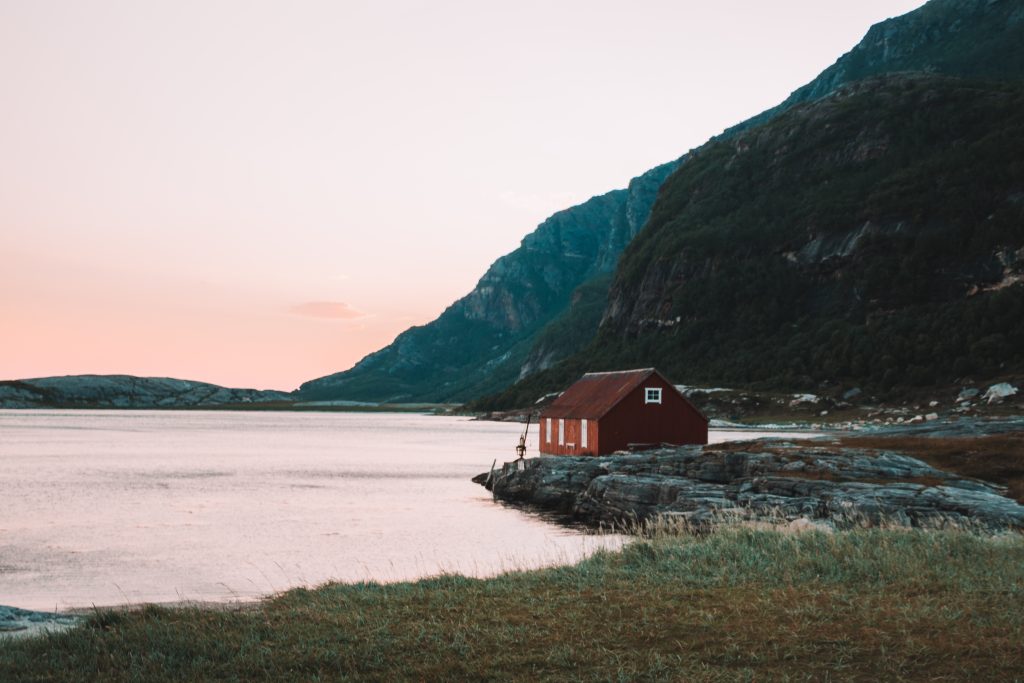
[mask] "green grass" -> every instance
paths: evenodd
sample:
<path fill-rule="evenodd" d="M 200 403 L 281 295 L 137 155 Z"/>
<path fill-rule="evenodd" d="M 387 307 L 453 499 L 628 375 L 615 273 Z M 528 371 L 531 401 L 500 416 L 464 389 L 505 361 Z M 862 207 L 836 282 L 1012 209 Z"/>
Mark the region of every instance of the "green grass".
<path fill-rule="evenodd" d="M 451 576 L 401 584 L 332 584 L 313 590 L 297 589 L 243 609 L 163 608 L 99 612 L 74 631 L 0 645 L 1 681 L 496 680 L 1024 680 L 1024 540 L 1020 536 L 988 537 L 968 533 L 883 530 L 792 534 L 735 528 L 702 538 L 663 535 L 633 542 L 620 552 L 604 552 L 574 566 L 509 574 L 485 581 Z"/>

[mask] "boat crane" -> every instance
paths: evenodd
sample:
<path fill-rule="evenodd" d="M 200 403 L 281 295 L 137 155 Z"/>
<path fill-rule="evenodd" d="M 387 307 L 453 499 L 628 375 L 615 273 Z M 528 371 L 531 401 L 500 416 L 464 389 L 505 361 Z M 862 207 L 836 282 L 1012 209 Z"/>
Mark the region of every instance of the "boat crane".
<path fill-rule="evenodd" d="M 529 413 L 526 426 L 522 435 L 520 436 L 519 441 L 515 449 L 519 459 L 523 459 L 527 448 L 526 445 L 526 440 L 530 424 L 532 417 L 532 413 Z"/>

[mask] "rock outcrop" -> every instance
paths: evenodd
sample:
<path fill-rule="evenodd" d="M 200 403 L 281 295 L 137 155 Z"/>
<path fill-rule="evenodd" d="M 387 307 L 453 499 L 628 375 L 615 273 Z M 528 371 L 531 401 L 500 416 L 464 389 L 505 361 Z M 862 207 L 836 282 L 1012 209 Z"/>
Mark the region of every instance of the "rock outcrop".
<path fill-rule="evenodd" d="M 168 378 L 148 378 L 123 375 L 76 375 L 0 382 L 0 408 L 118 408 L 123 409 L 146 408 L 179 408 L 247 404 L 275 401 L 290 401 L 290 395 L 283 392 L 228 388 L 201 382 Z"/>
<path fill-rule="evenodd" d="M 505 464 L 502 469 L 473 478 L 493 491 L 496 498 L 552 510 L 584 523 L 613 525 L 641 523 L 662 515 L 682 519 L 694 525 L 710 524 L 722 518 L 771 521 L 804 519 L 818 520 L 838 528 L 862 524 L 893 524 L 911 526 L 940 526 L 963 523 L 989 528 L 1024 529 L 1024 506 L 1005 496 L 1002 487 L 938 470 L 917 459 L 894 452 L 829 446 L 811 447 L 763 439 L 720 446 L 667 448 L 643 453 L 595 457 L 544 456 Z"/>
<path fill-rule="evenodd" d="M 19 637 L 39 635 L 46 633 L 52 633 L 70 628 L 80 622 L 81 618 L 75 615 L 34 611 L 0 605 L 0 638 L 7 637 Z"/>

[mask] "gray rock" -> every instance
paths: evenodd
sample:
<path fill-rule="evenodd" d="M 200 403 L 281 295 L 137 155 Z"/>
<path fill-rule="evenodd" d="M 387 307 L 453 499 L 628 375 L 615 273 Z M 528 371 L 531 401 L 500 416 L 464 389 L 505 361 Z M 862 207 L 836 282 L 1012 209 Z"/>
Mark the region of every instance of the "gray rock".
<path fill-rule="evenodd" d="M 1003 382 L 990 386 L 982 397 L 985 400 L 990 404 L 994 403 L 998 403 L 1007 398 L 1018 394 L 1018 388 L 1008 383 Z"/>
<path fill-rule="evenodd" d="M 0 605 L 0 645 L 4 637 L 21 637 L 35 635 L 50 631 L 64 630 L 73 626 L 81 621 L 79 617 L 66 614 L 34 611 Z"/>
<path fill-rule="evenodd" d="M 980 436 L 1024 431 L 1024 416 L 1003 416 L 983 418 L 974 418 L 965 416 L 942 421 L 910 424 L 896 424 L 875 430 L 874 433 L 882 435 L 909 435 L 940 438 L 955 437 Z"/>
<path fill-rule="evenodd" d="M 973 388 L 963 388 L 959 393 L 956 400 L 958 402 L 962 402 L 969 401 L 977 397 L 980 393 L 979 389 Z"/>
<path fill-rule="evenodd" d="M 830 446 L 808 447 L 772 440 L 761 440 L 730 447 L 683 447 L 597 458 L 544 456 L 504 465 L 489 482 L 485 473 L 474 480 L 491 488 L 496 498 L 534 505 L 592 524 L 634 523 L 665 516 L 684 519 L 691 523 L 709 523 L 723 515 L 753 521 L 803 520 L 838 528 L 885 523 L 912 526 L 931 526 L 968 522 L 988 528 L 1024 529 L 1024 507 L 1006 497 L 1004 488 L 980 480 L 968 479 L 937 469 L 917 459 L 895 452 Z"/>

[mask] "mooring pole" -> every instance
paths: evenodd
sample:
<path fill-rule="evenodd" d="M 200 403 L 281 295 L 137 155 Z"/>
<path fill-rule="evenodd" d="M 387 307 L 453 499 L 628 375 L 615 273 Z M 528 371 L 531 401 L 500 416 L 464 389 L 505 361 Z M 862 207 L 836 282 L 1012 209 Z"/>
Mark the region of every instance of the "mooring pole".
<path fill-rule="evenodd" d="M 496 463 L 496 457 L 492 463 L 489 474 L 488 480 L 491 485 L 492 497 L 492 501 L 496 500 L 494 471 Z"/>
<path fill-rule="evenodd" d="M 530 413 L 523 433 L 520 438 L 518 444 L 515 449 L 520 460 L 524 458 L 526 450 L 526 440 L 530 424 L 532 417 L 532 413 Z"/>

